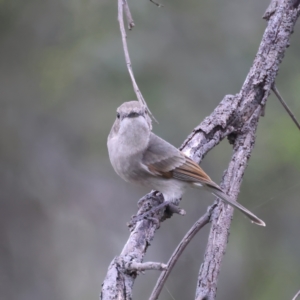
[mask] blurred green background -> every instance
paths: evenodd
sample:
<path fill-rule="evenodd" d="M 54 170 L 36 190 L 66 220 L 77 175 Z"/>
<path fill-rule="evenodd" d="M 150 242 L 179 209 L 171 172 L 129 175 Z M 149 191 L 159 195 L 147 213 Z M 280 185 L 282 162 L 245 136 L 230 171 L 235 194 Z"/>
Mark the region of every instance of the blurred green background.
<path fill-rule="evenodd" d="M 0 5 L 0 69 L 1 99 L 0 122 L 1 141 L 0 152 L 0 300 L 68 300 L 97 299 L 110 261 L 119 254 L 129 234 L 126 223 L 137 210 L 136 202 L 149 190 L 128 185 L 115 175 L 109 161 L 106 146 L 106 139 L 115 117 L 115 110 L 123 102 L 135 98 L 125 64 L 117 18 L 117 1 L 101 0 L 1 0 Z M 267 23 L 261 18 L 270 0 L 182 1 L 163 1 L 165 7 L 160 9 L 147 0 L 128 0 L 136 26 L 128 35 L 129 48 L 137 81 L 150 108 L 159 122 L 153 126 L 155 132 L 178 147 L 190 132 L 209 114 L 225 95 L 237 93 L 243 83 L 257 50 Z M 255 148 L 245 175 L 239 201 L 268 223 L 266 228 L 254 226 L 239 213 L 235 213 L 228 247 L 220 275 L 217 299 L 227 300 L 238 299 L 291 299 L 300 287 L 300 177 L 300 134 L 275 97 L 271 96 L 268 102 L 265 117 L 260 121 Z M 197 191 L 189 191 L 180 205 L 188 212 L 185 217 L 176 216 L 161 225 L 145 259 L 166 262 L 181 238 L 214 199 L 211 195 Z M 209 226 L 199 233 L 186 250 L 166 284 L 160 299 L 193 299 L 199 267 L 203 258 Z M 298 23 L 280 70 L 276 86 L 300 120 L 300 27 Z M 202 165 L 215 181 L 219 182 L 231 156 L 231 147 L 226 140 L 206 156 Z M 137 277 L 134 290 L 135 299 L 147 299 L 160 273 L 153 271 Z"/>

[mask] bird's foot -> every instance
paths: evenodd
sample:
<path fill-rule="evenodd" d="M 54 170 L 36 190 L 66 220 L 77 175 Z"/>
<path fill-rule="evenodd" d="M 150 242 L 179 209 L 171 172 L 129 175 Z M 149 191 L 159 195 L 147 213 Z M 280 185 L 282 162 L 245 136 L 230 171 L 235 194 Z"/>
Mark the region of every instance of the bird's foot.
<path fill-rule="evenodd" d="M 165 201 L 153 207 L 149 210 L 141 214 L 132 217 L 128 225 L 129 227 L 133 227 L 137 222 L 145 219 L 150 220 L 158 224 L 158 227 L 161 220 L 162 221 L 166 219 L 171 217 L 174 213 L 181 215 L 185 215 L 186 214 L 185 210 L 181 209 L 181 208 L 170 201 Z"/>

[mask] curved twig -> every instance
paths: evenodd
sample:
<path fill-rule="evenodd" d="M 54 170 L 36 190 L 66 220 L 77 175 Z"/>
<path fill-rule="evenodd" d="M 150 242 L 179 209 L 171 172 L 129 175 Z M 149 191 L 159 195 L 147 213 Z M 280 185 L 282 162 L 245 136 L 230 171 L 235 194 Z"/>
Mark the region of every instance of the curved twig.
<path fill-rule="evenodd" d="M 150 300 L 154 300 L 158 299 L 160 293 L 168 277 L 179 258 L 181 254 L 182 254 L 184 250 L 194 237 L 199 231 L 202 228 L 207 224 L 209 223 L 212 212 L 216 205 L 217 204 L 212 204 L 214 205 L 209 206 L 206 213 L 199 219 L 197 221 L 190 229 L 183 238 L 173 253 L 169 260 L 167 264 L 167 269 L 161 273 L 160 277 L 158 279 L 149 299 Z"/>
<path fill-rule="evenodd" d="M 139 102 L 140 102 L 146 107 L 148 111 L 150 116 L 157 122 L 157 121 L 153 115 L 148 107 L 146 102 L 136 82 L 132 68 L 132 64 L 131 62 L 126 39 L 127 37 L 125 28 L 124 24 L 123 11 L 123 6 L 125 6 L 125 10 L 127 18 L 128 24 L 129 29 L 132 29 L 134 25 L 133 19 L 132 19 L 127 0 L 118 0 L 118 18 L 122 40 L 125 59 L 127 67 L 133 86 L 134 91 Z"/>

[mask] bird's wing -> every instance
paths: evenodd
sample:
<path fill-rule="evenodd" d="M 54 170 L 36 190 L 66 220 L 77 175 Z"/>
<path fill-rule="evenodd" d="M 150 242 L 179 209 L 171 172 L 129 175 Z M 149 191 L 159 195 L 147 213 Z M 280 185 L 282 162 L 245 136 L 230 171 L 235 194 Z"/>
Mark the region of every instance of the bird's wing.
<path fill-rule="evenodd" d="M 171 178 L 173 170 L 185 163 L 185 158 L 179 150 L 169 143 L 152 133 L 151 132 L 149 141 L 149 145 L 143 156 L 142 163 L 148 168 L 149 172 L 157 176 L 161 176 L 167 178 Z"/>
<path fill-rule="evenodd" d="M 161 176 L 167 178 L 173 178 L 184 181 L 209 185 L 213 187 L 218 188 L 218 187 L 202 169 L 199 165 L 176 148 L 164 140 L 152 133 L 151 133 L 149 141 L 149 145 L 143 157 L 142 163 L 148 168 L 149 172 L 157 176 Z"/>
<path fill-rule="evenodd" d="M 185 158 L 185 163 L 173 170 L 173 177 L 180 180 L 190 182 L 196 183 L 200 183 L 202 185 L 208 185 L 212 186 L 216 188 L 218 187 L 211 179 L 203 170 L 198 164 L 188 157 L 183 154 Z"/>

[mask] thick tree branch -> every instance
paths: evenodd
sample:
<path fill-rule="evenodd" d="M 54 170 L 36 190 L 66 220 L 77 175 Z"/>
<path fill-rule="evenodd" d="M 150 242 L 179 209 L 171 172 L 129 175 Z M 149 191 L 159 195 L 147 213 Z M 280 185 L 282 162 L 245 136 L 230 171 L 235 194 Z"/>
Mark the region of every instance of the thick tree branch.
<path fill-rule="evenodd" d="M 225 253 L 227 245 L 231 220 L 233 216 L 233 209 L 231 206 L 227 206 L 220 202 L 218 209 L 214 210 L 212 217 L 212 224 L 204 259 L 199 272 L 198 280 L 198 284 L 196 292 L 196 300 L 205 299 L 215 299 L 217 287 L 217 280 L 221 265 L 222 259 Z M 261 108 L 259 105 L 243 128 L 241 133 L 237 135 L 234 144 L 234 153 L 228 168 L 223 177 L 222 187 L 231 197 L 236 199 L 239 191 L 243 176 L 255 142 L 255 133 L 261 113 Z"/>
<path fill-rule="evenodd" d="M 257 54 L 240 92 L 236 95 L 227 95 L 216 108 L 213 113 L 209 116 L 197 127 L 193 131 L 183 144 L 181 148 L 185 153 L 199 163 L 206 153 L 226 137 L 234 146 L 232 159 L 222 181 L 222 186 L 229 195 L 236 198 L 238 194 L 243 175 L 252 151 L 255 140 L 255 134 L 261 112 L 266 103 L 286 49 L 289 45 L 289 39 L 299 14 L 298 1 L 290 0 L 273 0 L 264 17 L 269 20 Z M 150 219 L 138 221 L 131 229 L 131 234 L 119 257 L 115 258 L 109 267 L 102 289 L 100 299 L 132 299 L 132 286 L 137 275 L 135 271 L 124 269 L 124 263 L 133 261 L 137 263 L 141 263 L 159 225 L 165 218 L 164 212 L 157 210 Z M 233 209 L 220 202 L 214 210 L 212 216 L 213 220 L 203 264 L 200 269 L 196 293 L 196 300 L 204 299 L 211 300 L 215 299 L 218 275 L 227 244 L 229 230 Z M 161 203 L 162 199 L 160 194 L 152 192 L 144 197 L 143 205 L 139 210 L 138 215 L 142 214 L 150 208 Z M 126 57 L 127 67 L 131 66 L 130 61 Z M 122 33 L 123 44 L 127 33 Z M 123 0 L 119 0 L 119 21 L 120 19 L 120 4 Z"/>
<path fill-rule="evenodd" d="M 242 129 L 234 134 L 234 153 L 221 185 L 226 192 L 233 197 L 237 197 L 242 179 L 245 170 L 253 148 L 255 140 L 255 134 L 262 107 L 265 105 L 278 72 L 279 66 L 284 56 L 284 52 L 289 45 L 289 39 L 299 14 L 299 8 L 294 9 L 289 0 L 284 0 L 276 2 L 276 6 L 269 18 L 268 25 L 263 36 L 263 38 L 251 69 L 239 94 L 234 97 L 238 103 L 236 111 L 237 117 L 233 122 L 234 126 L 238 126 Z M 218 275 L 220 271 L 221 263 L 226 249 L 229 233 L 229 229 L 233 212 L 233 208 L 229 207 L 223 212 L 222 208 L 215 211 L 204 259 L 199 272 L 197 289 L 195 299 L 199 300 L 204 299 L 211 300 L 215 299 L 216 295 Z M 207 134 L 212 133 L 203 130 L 200 125 L 199 130 Z M 199 141 L 201 145 L 203 139 Z"/>

